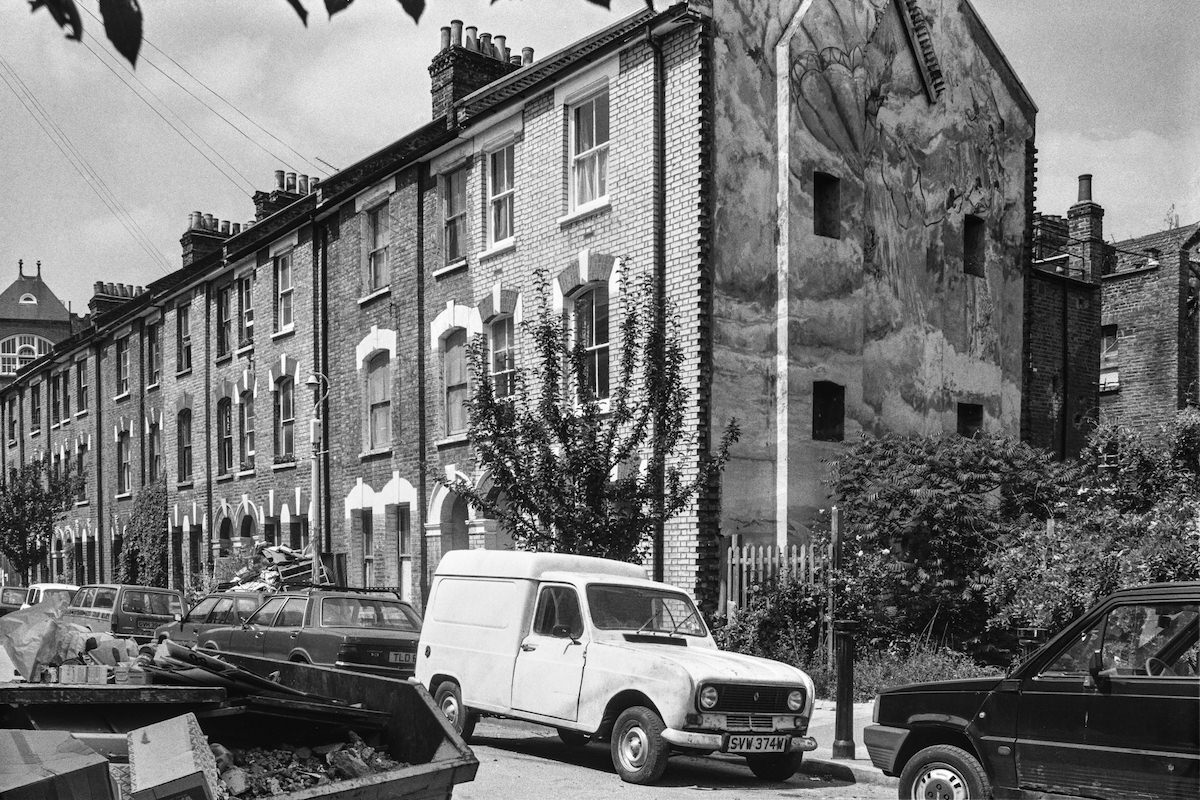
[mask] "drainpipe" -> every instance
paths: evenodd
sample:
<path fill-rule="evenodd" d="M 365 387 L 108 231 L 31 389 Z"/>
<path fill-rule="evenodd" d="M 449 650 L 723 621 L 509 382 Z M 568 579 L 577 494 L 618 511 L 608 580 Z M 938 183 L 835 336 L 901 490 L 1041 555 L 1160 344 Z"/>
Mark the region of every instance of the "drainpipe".
<path fill-rule="evenodd" d="M 653 214 L 654 248 L 652 291 L 652 334 L 656 343 L 660 362 L 664 352 L 666 319 L 665 308 L 666 210 L 665 183 L 666 132 L 665 127 L 665 91 L 666 75 L 661 43 L 647 24 L 647 43 L 653 51 L 654 71 L 653 109 L 654 131 Z M 665 576 L 665 522 L 663 518 L 665 502 L 665 453 L 656 453 L 653 481 L 654 514 L 652 578 L 657 581 L 663 581 Z M 655 392 L 652 414 L 656 448 L 665 415 L 663 404 L 668 398 Z"/>
<path fill-rule="evenodd" d="M 418 503 L 409 509 L 409 551 L 413 583 L 419 594 L 419 606 L 423 609 L 429 593 L 428 570 L 428 551 L 426 545 L 425 529 L 428 498 L 428 477 L 429 469 L 427 429 L 426 363 L 428 358 L 425 306 L 425 206 L 424 202 L 428 179 L 427 165 L 423 163 L 416 166 L 416 224 L 414 233 L 416 242 L 416 317 L 416 355 L 415 360 L 417 371 L 416 386 L 423 387 L 417 394 Z M 401 321 L 397 318 L 397 330 L 402 329 Z"/>

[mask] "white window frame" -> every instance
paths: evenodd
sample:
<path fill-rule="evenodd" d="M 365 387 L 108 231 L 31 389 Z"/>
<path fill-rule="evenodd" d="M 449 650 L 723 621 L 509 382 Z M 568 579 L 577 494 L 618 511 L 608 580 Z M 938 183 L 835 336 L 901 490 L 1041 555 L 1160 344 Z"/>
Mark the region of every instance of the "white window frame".
<path fill-rule="evenodd" d="M 132 455 L 132 437 L 128 431 L 121 431 L 117 437 L 117 495 L 129 495 L 132 490 L 131 459 Z"/>
<path fill-rule="evenodd" d="M 390 222 L 389 202 L 386 201 L 366 210 L 364 238 L 365 250 L 365 274 L 366 294 L 373 294 L 389 286 L 391 281 L 389 260 Z"/>
<path fill-rule="evenodd" d="M 502 399 L 512 397 L 515 392 L 515 318 L 511 315 L 504 315 L 491 321 L 488 327 L 488 367 L 495 398 Z"/>
<path fill-rule="evenodd" d="M 192 366 L 192 354 L 190 330 L 190 305 L 182 304 L 176 307 L 177 346 L 176 361 L 176 372 L 180 373 L 190 370 Z"/>
<path fill-rule="evenodd" d="M 192 428 L 193 416 L 191 408 L 183 408 L 176 414 L 177 460 L 176 466 L 177 476 L 177 481 L 184 482 L 192 480 L 194 468 L 193 463 L 192 438 Z M 186 437 L 184 427 L 184 418 L 186 414 Z"/>
<path fill-rule="evenodd" d="M 245 463 L 249 464 L 248 469 L 253 469 L 255 460 L 255 437 L 254 398 L 252 389 L 241 393 L 239 400 L 239 468 Z"/>
<path fill-rule="evenodd" d="M 130 390 L 130 373 L 129 340 L 128 335 L 119 338 L 114 342 L 118 396 L 123 396 L 128 394 Z"/>
<path fill-rule="evenodd" d="M 275 329 L 277 333 L 294 329 L 294 267 L 293 250 L 289 250 L 274 256 L 275 310 Z M 281 278 L 285 268 L 287 279 L 286 286 Z"/>
<path fill-rule="evenodd" d="M 233 444 L 233 429 L 232 398 L 225 397 L 218 400 L 216 413 L 217 453 L 218 475 L 225 475 L 234 472 L 233 459 L 234 455 Z"/>
<path fill-rule="evenodd" d="M 162 325 L 158 322 L 146 324 L 146 358 L 148 377 L 148 386 L 154 386 L 160 383 L 162 367 L 162 351 L 160 333 Z"/>
<path fill-rule="evenodd" d="M 461 391 L 468 399 L 470 387 L 469 365 L 467 349 L 469 333 L 465 328 L 451 328 L 442 340 L 442 377 L 443 395 L 445 407 L 445 431 L 447 436 L 453 436 L 466 433 L 469 428 L 469 416 L 465 411 L 465 403 L 462 424 L 459 428 L 452 425 L 451 414 L 451 393 Z M 449 371 L 450 365 L 448 357 L 451 350 L 451 339 L 462 336 L 463 381 L 451 384 Z"/>
<path fill-rule="evenodd" d="M 580 306 L 584 299 L 590 297 L 594 298 L 597 292 L 603 292 L 606 322 L 606 336 L 602 343 L 595 339 L 595 309 L 597 305 L 593 299 L 589 306 L 592 311 L 592 316 L 587 329 L 593 335 L 583 342 L 587 358 L 592 365 L 592 384 L 591 389 L 595 400 L 604 403 L 611 397 L 612 298 L 608 282 L 595 282 L 582 287 L 571 296 L 571 331 L 575 342 L 584 339 L 583 321 L 580 316 Z M 599 392 L 600 359 L 602 352 L 607 363 L 606 390 L 603 394 Z"/>
<path fill-rule="evenodd" d="M 222 358 L 233 353 L 235 347 L 234 342 L 233 307 L 234 285 L 230 283 L 218 288 L 215 306 L 216 320 L 217 358 Z"/>
<path fill-rule="evenodd" d="M 364 364 L 365 386 L 366 425 L 364 426 L 366 451 L 382 450 L 390 448 L 392 440 L 391 409 L 391 360 L 389 351 L 381 350 L 370 356 Z M 383 392 L 380 398 L 375 395 L 373 381 L 379 372 L 383 372 L 382 383 Z M 385 422 L 381 426 L 376 427 L 376 411 L 382 411 Z"/>
<path fill-rule="evenodd" d="M 469 163 L 448 171 L 442 176 L 443 246 L 445 264 L 452 264 L 466 258 L 469 245 L 468 191 L 467 183 Z M 457 208 L 452 207 L 452 201 L 456 198 L 455 189 L 455 181 L 461 179 L 461 207 Z M 452 227 L 458 234 L 458 248 L 456 252 L 451 252 L 450 243 Z"/>
<path fill-rule="evenodd" d="M 253 278 L 252 274 L 246 274 L 236 280 L 238 299 L 238 349 L 252 345 L 254 340 Z"/>
<path fill-rule="evenodd" d="M 568 152 L 570 157 L 569 184 L 570 210 L 576 213 L 607 204 L 611 187 L 608 180 L 608 160 L 611 137 L 611 109 L 609 88 L 605 86 L 568 106 L 570 139 Z M 581 150 L 579 127 L 580 123 L 580 113 L 588 106 L 592 107 L 592 145 Z M 584 170 L 594 169 L 596 195 L 581 198 L 580 192 L 583 185 L 579 179 Z M 604 99 L 606 135 L 602 141 L 598 138 L 595 108 L 600 98 Z"/>
<path fill-rule="evenodd" d="M 274 454 L 278 463 L 285 463 L 279 460 L 295 461 L 295 381 L 289 376 L 283 376 L 274 384 L 273 415 L 273 440 Z M 284 386 L 290 387 L 287 396 L 290 401 L 290 408 L 284 408 Z"/>
<path fill-rule="evenodd" d="M 1099 367 L 1099 388 L 1101 392 L 1114 390 L 1120 388 L 1119 369 L 1119 353 L 1120 333 L 1119 326 L 1115 325 L 1101 325 L 1101 349 Z M 1105 334 L 1105 329 L 1112 329 L 1111 337 Z"/>
<path fill-rule="evenodd" d="M 487 214 L 488 248 L 494 250 L 511 243 L 514 236 L 515 219 L 514 208 L 515 186 L 515 146 L 511 142 L 487 154 L 488 210 Z M 505 222 L 507 235 L 502 236 L 497 234 L 504 232 L 498 223 L 502 218 Z M 502 168 L 502 181 L 497 179 L 497 169 L 498 163 Z"/>

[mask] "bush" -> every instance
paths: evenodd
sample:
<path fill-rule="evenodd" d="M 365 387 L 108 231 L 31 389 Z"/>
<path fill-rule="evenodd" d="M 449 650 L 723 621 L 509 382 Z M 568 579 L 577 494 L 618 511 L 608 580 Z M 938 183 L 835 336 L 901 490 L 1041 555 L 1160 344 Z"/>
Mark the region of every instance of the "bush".
<path fill-rule="evenodd" d="M 825 585 L 809 583 L 800 578 L 785 574 L 780 579 L 755 587 L 746 606 L 731 621 L 721 617 L 714 621 L 713 634 L 720 648 L 799 665 L 814 661 L 822 650 L 822 624 L 827 608 L 827 591 Z"/>
<path fill-rule="evenodd" d="M 914 683 L 1000 675 L 1004 673 L 995 667 L 978 665 L 969 655 L 945 647 L 919 641 L 899 640 L 886 648 L 871 650 L 856 657 L 854 676 L 854 700 L 859 701 L 870 701 L 879 691 L 891 687 Z M 829 683 L 830 698 L 836 696 L 836 674 Z"/>

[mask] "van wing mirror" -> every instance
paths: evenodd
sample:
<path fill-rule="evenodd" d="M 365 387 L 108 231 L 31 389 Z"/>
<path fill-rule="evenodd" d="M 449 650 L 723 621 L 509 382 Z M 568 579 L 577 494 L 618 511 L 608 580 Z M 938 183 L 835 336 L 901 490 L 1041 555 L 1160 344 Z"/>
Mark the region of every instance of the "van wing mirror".
<path fill-rule="evenodd" d="M 579 635 L 572 632 L 569 626 L 560 624 L 552 627 L 550 632 L 552 637 L 570 639 L 575 644 L 579 644 Z"/>

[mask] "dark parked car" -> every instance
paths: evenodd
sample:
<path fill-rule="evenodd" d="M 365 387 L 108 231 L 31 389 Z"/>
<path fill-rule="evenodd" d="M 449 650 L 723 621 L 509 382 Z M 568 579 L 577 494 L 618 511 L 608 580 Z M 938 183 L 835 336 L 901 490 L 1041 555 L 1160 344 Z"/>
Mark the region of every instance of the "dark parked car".
<path fill-rule="evenodd" d="M 396 677 L 408 677 L 413 674 L 421 623 L 419 615 L 409 604 L 391 594 L 324 588 L 281 592 L 269 597 L 244 624 L 212 628 L 199 641 L 203 647 L 232 652 L 349 669 Z"/>
<path fill-rule="evenodd" d="M 200 600 L 185 614 L 171 623 L 160 625 L 155 632 L 155 639 L 169 638 L 180 644 L 194 646 L 210 630 L 217 627 L 239 625 L 247 620 L 269 595 L 257 592 L 236 592 L 230 591 L 210 594 Z"/>
<path fill-rule="evenodd" d="M 14 611 L 20 610 L 24 602 L 27 590 L 23 587 L 15 586 L 4 586 L 0 588 L 0 617 Z"/>
<path fill-rule="evenodd" d="M 1149 585 L 1121 591 L 1106 598 L 1023 661 L 1009 676 L 912 685 L 885 690 L 876 698 L 874 725 L 868 726 L 863 737 L 873 763 L 889 775 L 900 775 L 899 797 L 955 798 L 1071 796 L 1093 798 L 1155 797 L 1170 800 L 1194 800 L 1200 796 L 1200 582 Z"/>
<path fill-rule="evenodd" d="M 139 643 L 151 642 L 158 626 L 169 622 L 183 611 L 183 596 L 180 591 L 155 587 L 120 584 L 95 584 L 79 587 L 62 618 L 64 621 L 82 625 L 95 632 L 109 632 L 115 635 L 132 638 Z"/>

